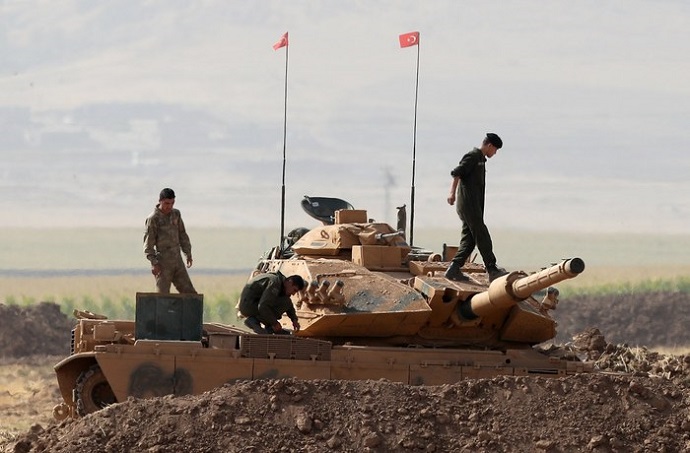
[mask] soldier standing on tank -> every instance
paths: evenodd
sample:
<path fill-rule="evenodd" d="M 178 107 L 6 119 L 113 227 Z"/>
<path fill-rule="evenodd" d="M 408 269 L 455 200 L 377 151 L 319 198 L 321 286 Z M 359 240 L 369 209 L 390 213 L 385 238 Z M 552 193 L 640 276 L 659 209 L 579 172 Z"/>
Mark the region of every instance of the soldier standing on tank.
<path fill-rule="evenodd" d="M 144 242 L 144 254 L 151 264 L 151 271 L 155 278 L 158 292 L 166 294 L 170 293 L 170 287 L 172 283 L 179 293 L 197 293 L 191 282 L 187 269 L 192 266 L 191 242 L 187 233 L 179 210 L 173 208 L 175 201 L 175 192 L 169 188 L 164 188 L 159 194 L 159 202 L 152 213 L 147 218 L 145 222 Z M 181 251 L 186 256 L 186 268 L 182 258 Z"/>
<path fill-rule="evenodd" d="M 260 274 L 249 280 L 243 289 L 240 297 L 239 308 L 241 315 L 246 317 L 244 324 L 257 334 L 286 334 L 279 321 L 285 313 L 292 321 L 294 330 L 298 331 L 300 327 L 294 306 L 291 300 L 291 296 L 301 290 L 306 286 L 301 276 L 297 275 L 285 276 L 278 271 Z"/>
<path fill-rule="evenodd" d="M 496 133 L 487 133 L 480 148 L 476 148 L 464 155 L 458 166 L 451 171 L 452 181 L 449 196 L 446 201 L 451 205 L 455 204 L 457 213 L 462 222 L 461 238 L 458 250 L 445 274 L 446 278 L 457 281 L 468 281 L 469 277 L 460 270 L 476 246 L 481 254 L 490 281 L 508 273 L 506 270 L 497 266 L 489 231 L 484 221 L 485 183 L 485 164 L 488 158 L 492 158 L 503 145 L 501 138 Z"/>

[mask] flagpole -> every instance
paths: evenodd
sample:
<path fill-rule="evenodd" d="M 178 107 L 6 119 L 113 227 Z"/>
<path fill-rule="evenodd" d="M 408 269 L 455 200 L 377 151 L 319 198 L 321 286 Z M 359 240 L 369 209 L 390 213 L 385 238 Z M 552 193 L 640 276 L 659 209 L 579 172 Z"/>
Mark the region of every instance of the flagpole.
<path fill-rule="evenodd" d="M 280 242 L 280 252 L 282 257 L 284 243 L 285 217 L 285 185 L 286 163 L 286 135 L 288 87 L 288 51 L 289 45 L 285 44 L 285 69 L 284 92 L 284 115 L 283 148 L 282 182 L 281 199 L 281 219 Z"/>
<path fill-rule="evenodd" d="M 414 238 L 414 225 L 415 203 L 415 182 L 416 160 L 416 139 L 417 117 L 418 92 L 419 78 L 420 45 L 421 43 L 417 42 L 417 50 L 416 75 L 415 89 L 414 112 L 413 141 L 412 177 L 411 186 L 411 205 L 410 228 L 410 246 L 412 247 L 414 243 L 413 236 Z"/>

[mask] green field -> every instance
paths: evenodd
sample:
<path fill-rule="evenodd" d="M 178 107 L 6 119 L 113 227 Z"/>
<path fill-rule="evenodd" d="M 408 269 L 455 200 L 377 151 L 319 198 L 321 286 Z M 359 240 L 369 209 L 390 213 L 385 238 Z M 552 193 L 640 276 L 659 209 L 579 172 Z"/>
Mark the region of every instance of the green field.
<path fill-rule="evenodd" d="M 155 291 L 154 282 L 141 248 L 142 231 L 135 229 L 0 229 L 0 302 L 24 304 L 46 301 L 58 302 L 66 313 L 78 308 L 101 312 L 112 317 L 133 317 L 135 293 Z M 577 256 L 585 260 L 586 269 L 582 276 L 559 284 L 562 293 L 604 293 L 624 291 L 690 290 L 690 235 L 674 236 L 515 232 L 497 230 L 493 233 L 495 249 L 500 264 L 507 268 L 534 271 L 566 258 Z M 233 309 L 244 281 L 261 254 L 277 242 L 279 231 L 271 229 L 208 228 L 189 231 L 193 244 L 194 266 L 190 272 L 197 290 L 205 295 L 205 320 L 229 322 L 234 321 Z M 443 243 L 454 245 L 458 234 L 457 230 L 415 230 L 415 245 L 440 252 Z"/>

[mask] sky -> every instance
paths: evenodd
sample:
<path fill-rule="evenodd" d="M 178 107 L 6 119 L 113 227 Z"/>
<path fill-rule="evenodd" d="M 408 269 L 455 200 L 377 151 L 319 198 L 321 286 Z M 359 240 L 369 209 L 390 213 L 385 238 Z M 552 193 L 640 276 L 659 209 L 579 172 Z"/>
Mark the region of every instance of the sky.
<path fill-rule="evenodd" d="M 161 187 L 173 187 L 187 225 L 272 227 L 280 223 L 283 156 L 285 151 L 286 226 L 310 226 L 314 223 L 298 207 L 303 195 L 342 197 L 377 220 L 395 222 L 394 208 L 406 203 L 409 215 L 413 187 L 415 228 L 460 226 L 454 209 L 446 204 L 451 170 L 465 153 L 479 144 L 487 131 L 501 135 L 505 147 L 488 162 L 486 219 L 489 228 L 687 234 L 690 223 L 690 129 L 690 3 L 678 0 L 575 1 L 347 0 L 238 1 L 114 0 L 1 0 L 0 9 L 0 154 L 0 227 L 140 226 L 155 204 Z M 400 48 L 397 35 L 419 30 L 420 46 Z M 284 32 L 290 33 L 288 50 L 271 48 Z M 284 104 L 287 57 L 287 118 Z M 415 104 L 418 56 L 418 90 Z"/>

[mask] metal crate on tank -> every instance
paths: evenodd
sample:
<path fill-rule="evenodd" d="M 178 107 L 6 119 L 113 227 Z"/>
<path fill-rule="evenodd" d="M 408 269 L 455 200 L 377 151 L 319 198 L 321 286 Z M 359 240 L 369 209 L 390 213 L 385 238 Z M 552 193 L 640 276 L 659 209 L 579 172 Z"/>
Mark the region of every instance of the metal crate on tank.
<path fill-rule="evenodd" d="M 149 293 L 136 293 L 135 338 L 145 340 L 199 341 L 202 337 L 203 309 L 203 294 L 171 294 Z"/>

